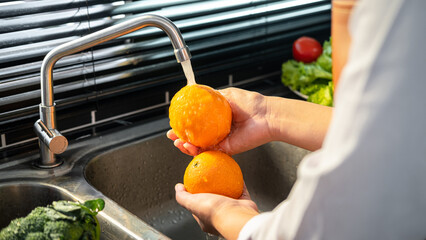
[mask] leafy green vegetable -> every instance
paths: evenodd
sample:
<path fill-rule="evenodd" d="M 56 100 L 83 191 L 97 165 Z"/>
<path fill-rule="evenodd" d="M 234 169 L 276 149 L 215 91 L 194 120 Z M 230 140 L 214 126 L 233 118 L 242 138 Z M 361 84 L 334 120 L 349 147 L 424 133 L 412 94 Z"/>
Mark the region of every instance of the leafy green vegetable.
<path fill-rule="evenodd" d="M 333 104 L 333 86 L 332 82 L 329 82 L 329 84 L 325 86 L 323 86 L 317 91 L 308 96 L 308 101 L 316 103 L 327 106 L 332 106 Z"/>
<path fill-rule="evenodd" d="M 104 209 L 105 203 L 102 199 L 96 199 L 94 200 L 89 200 L 83 203 L 85 204 L 82 204 L 93 212 L 96 213 Z"/>
<path fill-rule="evenodd" d="M 308 95 L 308 101 L 328 106 L 332 106 L 333 100 L 333 88 L 331 83 L 332 81 L 332 75 L 331 71 L 332 67 L 331 48 L 331 38 L 330 41 L 325 41 L 323 45 L 323 51 L 316 61 L 311 63 L 305 63 L 292 60 L 283 63 L 282 68 L 282 83 L 287 86 L 288 86 L 294 90 L 299 91 L 303 94 Z"/>
<path fill-rule="evenodd" d="M 99 211 L 103 210 L 105 202 L 101 199 L 87 201 L 82 204 L 69 201 L 57 201 L 45 207 L 37 207 L 26 217 L 13 220 L 8 226 L 0 231 L 0 240 L 18 240 L 22 239 L 29 240 L 96 240 L 100 239 L 100 227 L 96 216 Z"/>
<path fill-rule="evenodd" d="M 325 41 L 323 44 L 323 52 L 317 60 L 318 65 L 326 71 L 330 73 L 331 73 L 332 69 L 332 60 L 331 55 L 332 51 L 331 44 L 331 38 L 330 41 Z"/>

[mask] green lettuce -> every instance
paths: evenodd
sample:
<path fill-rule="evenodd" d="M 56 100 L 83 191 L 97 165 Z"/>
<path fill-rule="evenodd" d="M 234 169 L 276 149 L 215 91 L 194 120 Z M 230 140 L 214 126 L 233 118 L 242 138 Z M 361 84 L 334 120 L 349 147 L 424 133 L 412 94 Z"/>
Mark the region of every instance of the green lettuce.
<path fill-rule="evenodd" d="M 332 72 L 332 61 L 331 54 L 332 50 L 331 45 L 331 38 L 330 41 L 325 41 L 323 44 L 323 51 L 316 61 L 321 68 L 330 73 Z"/>
<path fill-rule="evenodd" d="M 306 63 L 290 60 L 282 64 L 282 83 L 290 88 L 308 96 L 308 101 L 328 106 L 332 106 L 333 100 L 332 74 L 331 71 L 332 67 L 331 48 L 331 38 L 330 41 L 325 41 L 323 44 L 323 51 L 316 61 L 311 63 Z"/>
<path fill-rule="evenodd" d="M 311 102 L 327 106 L 333 106 L 333 86 L 332 82 L 329 82 L 329 84 L 325 86 L 321 86 L 318 90 L 308 96 L 308 101 Z"/>

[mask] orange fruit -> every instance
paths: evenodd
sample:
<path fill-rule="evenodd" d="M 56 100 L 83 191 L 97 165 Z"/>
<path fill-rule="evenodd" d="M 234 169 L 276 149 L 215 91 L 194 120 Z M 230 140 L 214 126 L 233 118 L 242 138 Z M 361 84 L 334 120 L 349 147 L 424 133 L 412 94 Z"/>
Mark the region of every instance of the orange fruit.
<path fill-rule="evenodd" d="M 230 132 L 232 120 L 232 113 L 230 105 L 224 96 L 217 91 L 205 85 L 193 84 L 184 87 L 176 93 L 172 99 L 169 110 L 170 125 L 175 133 L 179 138 L 196 146 L 204 148 L 215 145 L 224 139 Z"/>
<path fill-rule="evenodd" d="M 220 151 L 206 151 L 194 157 L 187 167 L 184 176 L 184 185 L 187 191 L 191 193 L 211 193 L 218 194 L 234 198 L 239 198 L 243 191 L 244 184 L 242 172 L 237 162 L 230 156 Z"/>

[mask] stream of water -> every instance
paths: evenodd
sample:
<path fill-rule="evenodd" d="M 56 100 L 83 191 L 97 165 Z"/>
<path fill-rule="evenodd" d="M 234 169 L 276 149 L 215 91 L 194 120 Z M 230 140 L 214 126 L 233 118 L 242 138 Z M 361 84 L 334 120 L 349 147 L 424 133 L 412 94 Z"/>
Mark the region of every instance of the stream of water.
<path fill-rule="evenodd" d="M 187 79 L 187 85 L 191 85 L 196 84 L 194 74 L 191 63 L 190 59 L 185 61 L 181 62 L 182 67 L 185 75 Z"/>

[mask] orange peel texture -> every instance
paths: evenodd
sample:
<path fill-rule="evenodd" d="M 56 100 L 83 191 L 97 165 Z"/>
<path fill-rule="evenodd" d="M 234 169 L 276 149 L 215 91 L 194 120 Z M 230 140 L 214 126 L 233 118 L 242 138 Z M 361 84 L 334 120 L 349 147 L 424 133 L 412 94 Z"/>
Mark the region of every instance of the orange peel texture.
<path fill-rule="evenodd" d="M 220 151 L 206 151 L 194 157 L 187 167 L 184 176 L 184 185 L 187 191 L 191 193 L 210 193 L 222 195 L 236 199 L 239 198 L 242 194 L 244 186 L 244 182 L 242 172 L 237 162 L 230 156 Z"/>
<path fill-rule="evenodd" d="M 232 122 L 232 111 L 228 102 L 224 96 L 217 91 L 205 85 L 194 84 L 186 86 L 176 93 L 172 99 L 169 110 L 170 125 L 177 136 L 184 141 L 199 147 L 204 148 L 218 144 L 221 141 L 229 134 Z"/>

